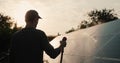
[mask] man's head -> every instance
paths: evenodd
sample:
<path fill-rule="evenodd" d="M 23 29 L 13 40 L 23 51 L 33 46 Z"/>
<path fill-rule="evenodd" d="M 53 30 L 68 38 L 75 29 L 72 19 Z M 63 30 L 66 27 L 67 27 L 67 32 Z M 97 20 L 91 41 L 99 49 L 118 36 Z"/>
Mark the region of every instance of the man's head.
<path fill-rule="evenodd" d="M 25 15 L 26 27 L 32 27 L 36 28 L 36 27 L 38 23 L 38 19 L 42 19 L 38 14 L 38 12 L 34 10 L 28 10 Z"/>
<path fill-rule="evenodd" d="M 42 19 L 38 14 L 38 12 L 34 10 L 28 10 L 25 15 L 25 21 L 28 22 L 32 22 L 36 20 L 37 19 Z"/>

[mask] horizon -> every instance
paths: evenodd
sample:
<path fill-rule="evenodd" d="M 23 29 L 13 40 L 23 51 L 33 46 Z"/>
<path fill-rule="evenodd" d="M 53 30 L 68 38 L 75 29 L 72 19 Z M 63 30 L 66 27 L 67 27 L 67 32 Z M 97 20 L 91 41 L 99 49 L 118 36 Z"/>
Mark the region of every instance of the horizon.
<path fill-rule="evenodd" d="M 39 20 L 39 22 L 37 28 L 38 29 L 40 29 L 46 32 L 47 35 L 57 35 L 58 33 L 63 34 L 67 31 L 71 29 L 73 26 L 73 28 L 77 28 L 77 24 L 78 26 L 79 24 L 82 20 L 87 20 L 87 13 L 91 11 L 92 10 L 96 9 L 100 10 L 105 8 L 109 9 L 113 9 L 116 11 L 114 12 L 118 14 L 118 17 L 120 17 L 120 9 L 119 11 L 120 3 L 119 5 L 120 1 L 120 0 L 109 0 L 109 2 L 106 0 L 90 0 L 92 1 L 86 0 L 56 0 L 52 1 L 44 0 L 17 0 L 19 1 L 13 0 L 2 0 L 4 1 L 0 1 L 0 10 L 1 8 L 0 12 L 4 13 L 4 14 L 9 16 L 11 17 L 17 22 L 18 26 L 22 26 L 23 27 L 25 26 L 24 17 L 25 14 L 27 10 L 32 9 L 33 9 L 37 10 L 39 14 L 43 19 Z M 106 4 L 103 4 L 104 3 Z"/>

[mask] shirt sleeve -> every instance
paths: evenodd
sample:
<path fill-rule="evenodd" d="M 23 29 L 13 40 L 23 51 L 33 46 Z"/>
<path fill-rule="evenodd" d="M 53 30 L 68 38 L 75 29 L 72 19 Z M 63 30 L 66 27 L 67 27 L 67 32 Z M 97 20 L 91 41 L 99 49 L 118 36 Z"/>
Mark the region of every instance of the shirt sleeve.
<path fill-rule="evenodd" d="M 60 54 L 60 48 L 59 47 L 55 49 L 54 48 L 48 41 L 47 37 L 45 33 L 43 33 L 43 43 L 44 41 L 43 49 L 47 54 L 48 55 L 52 58 L 54 59 L 55 58 Z"/>

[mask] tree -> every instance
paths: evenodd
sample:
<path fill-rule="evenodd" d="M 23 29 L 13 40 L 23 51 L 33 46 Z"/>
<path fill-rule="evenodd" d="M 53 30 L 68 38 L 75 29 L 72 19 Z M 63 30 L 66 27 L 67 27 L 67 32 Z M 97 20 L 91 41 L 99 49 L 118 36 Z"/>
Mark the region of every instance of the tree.
<path fill-rule="evenodd" d="M 81 25 L 80 28 L 81 29 L 87 28 L 89 23 L 87 22 L 89 21 L 84 20 L 80 22 L 82 23 L 79 25 Z"/>
<path fill-rule="evenodd" d="M 67 34 L 72 32 L 76 30 L 73 28 L 71 28 L 71 29 L 65 32 Z"/>
<path fill-rule="evenodd" d="M 111 21 L 118 19 L 117 14 L 114 13 L 114 9 L 105 9 L 107 8 L 100 10 L 95 9 L 97 10 L 92 10 L 92 11 L 88 13 L 88 15 L 92 21 L 92 23 L 96 24 L 95 23 L 97 24 L 102 23 L 103 23 Z"/>
<path fill-rule="evenodd" d="M 17 24 L 14 24 L 12 21 L 11 17 L 3 15 L 4 14 L 0 13 L 0 53 L 3 52 L 4 52 L 8 51 L 10 43 L 10 40 L 13 33 L 20 29 L 21 29 L 21 27 L 17 27 Z"/>

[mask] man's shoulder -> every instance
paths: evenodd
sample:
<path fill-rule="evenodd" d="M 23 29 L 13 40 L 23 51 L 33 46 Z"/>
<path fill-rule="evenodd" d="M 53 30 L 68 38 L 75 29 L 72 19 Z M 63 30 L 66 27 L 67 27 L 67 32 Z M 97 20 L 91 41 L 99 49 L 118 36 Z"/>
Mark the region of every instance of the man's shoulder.
<path fill-rule="evenodd" d="M 18 36 L 28 34 L 30 34 L 35 35 L 33 34 L 37 35 L 35 34 L 40 35 L 46 35 L 44 31 L 37 29 L 26 29 L 24 28 L 14 33 L 13 36 Z"/>
<path fill-rule="evenodd" d="M 36 29 L 36 32 L 40 33 L 45 34 L 45 32 L 41 30 Z"/>
<path fill-rule="evenodd" d="M 38 29 L 32 28 L 24 28 L 20 31 L 17 32 L 35 32 L 38 33 L 36 32 L 40 33 L 44 33 L 44 31 Z"/>
<path fill-rule="evenodd" d="M 34 33 L 40 35 L 38 34 L 42 35 L 46 35 L 44 31 L 39 29 L 34 29 L 33 31 Z"/>

